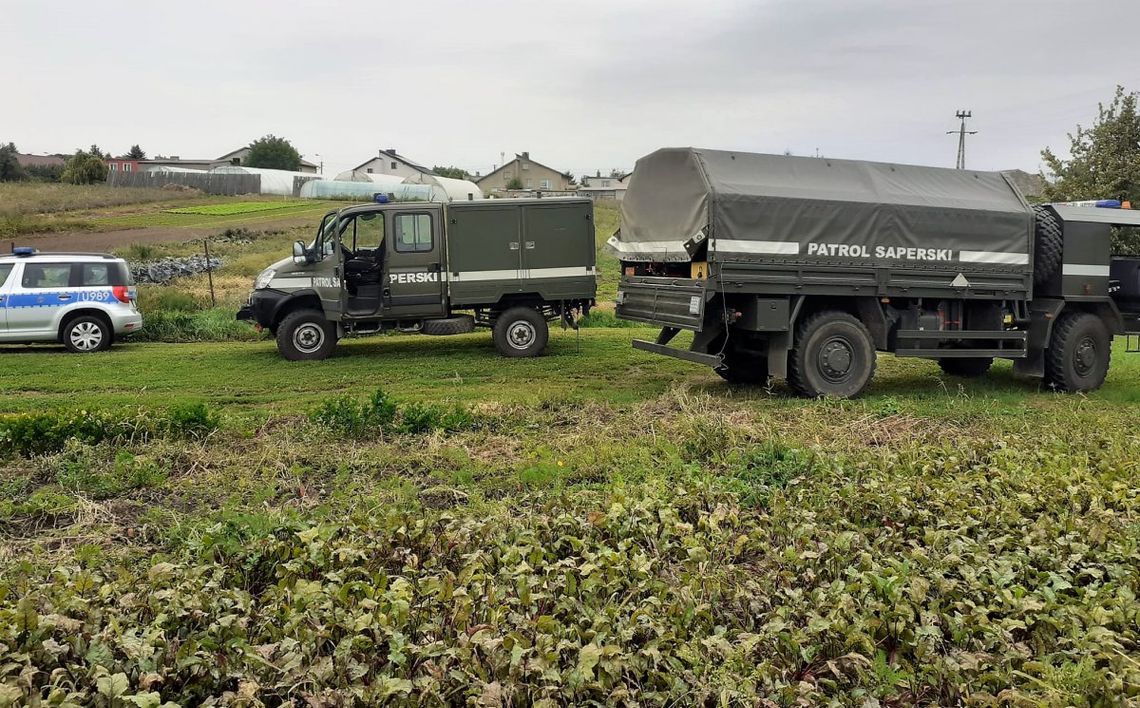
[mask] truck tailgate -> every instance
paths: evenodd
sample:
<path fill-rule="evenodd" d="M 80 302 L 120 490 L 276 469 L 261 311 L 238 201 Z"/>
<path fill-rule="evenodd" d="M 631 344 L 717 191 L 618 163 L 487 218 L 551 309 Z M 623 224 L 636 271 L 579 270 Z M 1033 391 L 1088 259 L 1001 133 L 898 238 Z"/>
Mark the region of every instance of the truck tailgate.
<path fill-rule="evenodd" d="M 617 301 L 616 314 L 619 318 L 697 331 L 702 330 L 706 300 L 706 284 L 705 280 L 658 277 L 638 277 L 626 276 L 621 280 Z"/>

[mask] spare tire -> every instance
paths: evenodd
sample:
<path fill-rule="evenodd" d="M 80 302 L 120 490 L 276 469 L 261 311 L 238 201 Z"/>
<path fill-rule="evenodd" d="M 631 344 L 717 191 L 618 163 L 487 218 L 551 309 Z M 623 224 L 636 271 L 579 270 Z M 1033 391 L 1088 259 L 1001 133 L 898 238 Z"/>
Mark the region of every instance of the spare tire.
<path fill-rule="evenodd" d="M 1062 261 L 1063 247 L 1063 234 L 1061 225 L 1057 217 L 1051 209 L 1036 204 L 1033 208 L 1035 215 L 1034 274 L 1034 283 L 1039 286 L 1050 279 L 1056 272 Z"/>
<path fill-rule="evenodd" d="M 474 318 L 470 315 L 460 315 L 446 318 L 429 319 L 422 322 L 421 334 L 443 336 L 470 333 L 474 331 L 475 327 Z"/>

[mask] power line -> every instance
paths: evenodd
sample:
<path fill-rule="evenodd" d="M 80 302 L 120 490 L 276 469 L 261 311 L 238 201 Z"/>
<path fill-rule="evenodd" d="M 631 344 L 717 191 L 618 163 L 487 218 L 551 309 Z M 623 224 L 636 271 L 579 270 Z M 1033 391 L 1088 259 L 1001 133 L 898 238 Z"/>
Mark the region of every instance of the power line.
<path fill-rule="evenodd" d="M 972 116 L 972 112 L 968 110 L 958 110 L 955 116 L 961 121 L 959 130 L 955 131 L 947 131 L 947 134 L 951 134 L 958 133 L 959 137 L 958 150 L 956 166 L 957 169 L 965 169 L 965 135 L 970 135 L 977 134 L 978 131 L 966 131 L 966 120 Z"/>

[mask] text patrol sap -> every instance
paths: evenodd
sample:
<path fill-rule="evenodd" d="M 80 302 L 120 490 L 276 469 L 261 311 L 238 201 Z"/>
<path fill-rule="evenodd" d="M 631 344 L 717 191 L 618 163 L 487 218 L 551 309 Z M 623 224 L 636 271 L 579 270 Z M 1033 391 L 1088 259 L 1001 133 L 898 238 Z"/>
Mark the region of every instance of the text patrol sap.
<path fill-rule="evenodd" d="M 879 245 L 873 248 L 873 257 L 879 259 L 937 261 L 954 261 L 952 249 L 940 249 L 888 246 Z M 807 255 L 829 256 L 857 258 L 872 258 L 872 249 L 865 245 L 854 245 L 830 243 L 808 243 L 807 248 Z"/>

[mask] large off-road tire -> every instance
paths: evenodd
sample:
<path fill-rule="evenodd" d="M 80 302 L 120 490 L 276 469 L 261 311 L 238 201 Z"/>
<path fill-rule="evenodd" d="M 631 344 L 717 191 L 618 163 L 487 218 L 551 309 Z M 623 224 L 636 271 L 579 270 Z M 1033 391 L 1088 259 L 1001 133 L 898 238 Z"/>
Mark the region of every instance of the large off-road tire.
<path fill-rule="evenodd" d="M 1045 353 L 1045 381 L 1051 387 L 1064 392 L 1079 392 L 1095 390 L 1103 384 L 1109 368 L 1111 355 L 1111 334 L 1102 320 L 1094 315 L 1081 312 L 1070 312 L 1062 315 L 1054 324 L 1048 349 Z"/>
<path fill-rule="evenodd" d="M 470 315 L 461 315 L 452 317 L 424 320 L 420 332 L 426 335 L 443 336 L 471 333 L 475 328 L 474 318 Z"/>
<path fill-rule="evenodd" d="M 833 310 L 815 313 L 802 320 L 796 328 L 795 344 L 789 355 L 788 384 L 800 395 L 814 398 L 823 397 L 850 398 L 860 396 L 873 377 L 876 364 L 875 350 L 868 330 L 858 319 L 847 313 Z"/>
<path fill-rule="evenodd" d="M 939 365 L 944 373 L 953 376 L 969 378 L 975 378 L 983 376 L 988 372 L 993 363 L 993 357 L 973 357 L 969 358 L 944 358 L 938 360 Z"/>
<path fill-rule="evenodd" d="M 767 357 L 757 352 L 737 349 L 730 341 L 725 350 L 722 365 L 713 369 L 719 376 L 731 384 L 742 385 L 765 385 L 768 381 L 768 362 Z"/>
<path fill-rule="evenodd" d="M 61 340 L 68 351 L 75 353 L 90 353 L 107 350 L 111 345 L 113 340 L 113 330 L 103 318 L 92 315 L 82 315 L 69 320 L 63 327 L 61 331 Z"/>
<path fill-rule="evenodd" d="M 321 311 L 309 309 L 302 309 L 290 313 L 284 317 L 277 327 L 276 340 L 278 348 L 283 357 L 291 361 L 320 360 L 330 356 L 336 345 L 336 326 L 326 319 Z"/>
<path fill-rule="evenodd" d="M 512 307 L 497 316 L 493 329 L 493 340 L 499 353 L 506 357 L 538 357 L 546 347 L 549 336 L 548 324 L 543 316 L 532 307 Z"/>
<path fill-rule="evenodd" d="M 1035 215 L 1034 274 L 1034 283 L 1039 285 L 1050 279 L 1056 272 L 1062 261 L 1063 247 L 1063 234 L 1061 225 L 1053 212 L 1044 206 L 1037 205 L 1033 207 Z"/>

